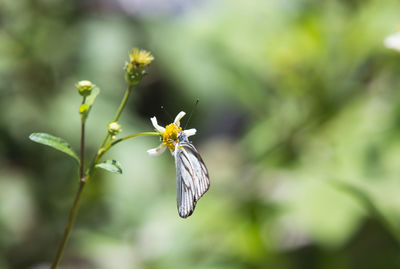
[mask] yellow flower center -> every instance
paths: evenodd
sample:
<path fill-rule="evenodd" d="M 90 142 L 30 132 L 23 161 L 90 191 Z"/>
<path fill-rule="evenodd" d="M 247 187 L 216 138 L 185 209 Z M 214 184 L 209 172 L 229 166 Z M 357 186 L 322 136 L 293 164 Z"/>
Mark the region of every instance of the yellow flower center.
<path fill-rule="evenodd" d="M 170 150 L 173 151 L 174 151 L 175 147 L 175 143 L 179 142 L 178 141 L 178 133 L 182 131 L 182 129 L 183 128 L 179 127 L 173 123 L 171 123 L 165 127 L 165 131 L 163 134 L 163 144 L 167 145 Z"/>

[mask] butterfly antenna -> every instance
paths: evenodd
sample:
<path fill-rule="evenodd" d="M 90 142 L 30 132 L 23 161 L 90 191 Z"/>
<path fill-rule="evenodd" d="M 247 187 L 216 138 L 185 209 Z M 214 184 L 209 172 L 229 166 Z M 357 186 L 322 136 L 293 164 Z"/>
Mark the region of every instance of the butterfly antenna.
<path fill-rule="evenodd" d="M 190 113 L 187 121 L 184 128 L 185 130 L 191 118 L 193 113 L 199 102 L 199 99 L 197 99 L 194 104 Z"/>

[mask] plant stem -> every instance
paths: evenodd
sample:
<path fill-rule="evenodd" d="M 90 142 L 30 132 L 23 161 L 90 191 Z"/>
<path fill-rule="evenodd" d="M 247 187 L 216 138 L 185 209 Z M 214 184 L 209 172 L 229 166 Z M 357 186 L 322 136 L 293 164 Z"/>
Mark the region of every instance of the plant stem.
<path fill-rule="evenodd" d="M 81 136 L 80 153 L 80 173 L 79 175 L 81 180 L 83 179 L 84 175 L 84 157 L 85 139 L 85 124 L 84 120 L 82 120 L 81 125 Z"/>
<path fill-rule="evenodd" d="M 156 135 L 160 136 L 160 133 L 158 132 L 143 132 L 141 133 L 134 134 L 124 137 L 120 138 L 114 141 L 110 144 L 109 148 L 120 142 L 136 137 L 141 136 L 152 135 Z M 108 148 L 107 149 L 108 151 Z"/>
<path fill-rule="evenodd" d="M 83 189 L 86 184 L 85 182 L 81 180 L 80 183 L 77 194 L 76 194 L 71 211 L 70 211 L 68 220 L 64 230 L 63 236 L 59 245 L 56 256 L 52 264 L 51 269 L 56 269 L 58 266 L 60 262 L 67 242 L 69 237 L 70 232 L 75 220 L 78 211 L 79 205 L 79 204 L 83 190 Z"/>
<path fill-rule="evenodd" d="M 115 116 L 113 120 L 111 121 L 118 121 L 119 118 L 124 108 L 125 107 L 130 94 L 133 88 L 133 87 L 131 84 L 126 90 L 122 100 Z M 105 147 L 104 146 L 107 142 L 110 136 L 108 132 L 107 132 L 99 148 Z"/>
<path fill-rule="evenodd" d="M 133 88 L 134 87 L 130 85 L 125 92 L 124 96 L 119 107 L 117 112 L 113 120 L 114 121 L 118 121 L 119 118 L 121 113 L 123 110 L 126 104 L 130 94 Z"/>
<path fill-rule="evenodd" d="M 84 175 L 84 159 L 85 137 L 85 122 L 82 117 L 81 124 L 81 132 L 80 155 L 79 179 L 80 180 L 79 187 L 77 192 L 71 209 L 69 215 L 64 231 L 62 238 L 60 243 L 54 260 L 52 264 L 51 269 L 56 269 L 60 262 L 67 242 L 78 211 L 80 201 L 83 190 L 86 183 Z"/>

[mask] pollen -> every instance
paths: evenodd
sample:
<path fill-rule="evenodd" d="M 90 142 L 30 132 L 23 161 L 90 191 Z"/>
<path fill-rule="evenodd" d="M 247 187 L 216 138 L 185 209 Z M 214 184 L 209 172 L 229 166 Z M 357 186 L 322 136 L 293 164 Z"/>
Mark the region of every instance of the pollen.
<path fill-rule="evenodd" d="M 170 150 L 173 151 L 174 151 L 175 147 L 175 143 L 179 142 L 178 141 L 178 133 L 182 131 L 182 128 L 173 123 L 171 123 L 165 127 L 165 131 L 163 134 L 163 144 L 167 145 Z"/>

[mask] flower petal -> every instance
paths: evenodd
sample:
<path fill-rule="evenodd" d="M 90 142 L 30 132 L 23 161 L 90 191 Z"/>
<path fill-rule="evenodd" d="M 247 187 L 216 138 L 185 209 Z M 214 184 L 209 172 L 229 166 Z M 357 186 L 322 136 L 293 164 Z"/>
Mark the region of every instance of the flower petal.
<path fill-rule="evenodd" d="M 180 127 L 180 120 L 184 117 L 186 113 L 184 111 L 180 111 L 182 112 L 179 112 L 174 121 L 174 124 L 179 127 Z"/>
<path fill-rule="evenodd" d="M 183 133 L 188 137 L 196 134 L 196 130 L 195 128 L 191 128 L 193 129 L 183 130 Z"/>
<path fill-rule="evenodd" d="M 156 117 L 153 117 L 150 119 L 155 129 L 162 134 L 165 132 L 165 128 L 159 125 L 158 125 Z"/>
<path fill-rule="evenodd" d="M 153 157 L 158 156 L 161 154 L 166 150 L 167 146 L 164 144 L 160 144 L 159 147 L 148 150 L 147 151 L 149 155 Z"/>

